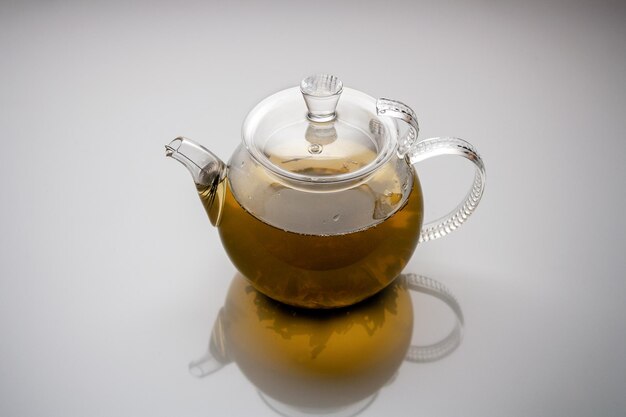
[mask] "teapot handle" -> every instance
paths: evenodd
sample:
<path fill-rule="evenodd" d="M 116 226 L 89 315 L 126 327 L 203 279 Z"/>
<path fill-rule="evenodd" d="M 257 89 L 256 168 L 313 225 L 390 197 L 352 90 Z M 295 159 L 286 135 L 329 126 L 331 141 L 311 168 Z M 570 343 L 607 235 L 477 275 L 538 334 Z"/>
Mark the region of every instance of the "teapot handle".
<path fill-rule="evenodd" d="M 382 98 L 377 100 L 377 114 L 397 118 L 407 123 L 409 129 L 406 135 L 399 140 L 398 154 L 412 164 L 440 155 L 454 155 L 461 156 L 471 161 L 475 166 L 475 174 L 473 183 L 469 192 L 462 202 L 448 214 L 436 220 L 424 224 L 419 239 L 420 243 L 439 238 L 447 235 L 461 226 L 475 210 L 484 192 L 486 173 L 483 161 L 474 146 L 462 139 L 451 137 L 444 137 L 425 139 L 417 142 L 417 137 L 419 129 L 414 111 L 408 106 L 398 101 Z"/>

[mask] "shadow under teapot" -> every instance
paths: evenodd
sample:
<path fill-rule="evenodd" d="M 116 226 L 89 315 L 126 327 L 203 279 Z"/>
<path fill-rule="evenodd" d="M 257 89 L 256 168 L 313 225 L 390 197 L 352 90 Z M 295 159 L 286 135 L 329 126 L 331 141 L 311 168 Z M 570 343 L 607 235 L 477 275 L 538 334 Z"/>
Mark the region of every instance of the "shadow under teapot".
<path fill-rule="evenodd" d="M 341 411 L 340 415 L 354 415 L 369 405 L 383 386 L 393 380 L 398 369 L 403 362 L 429 362 L 441 359 L 456 349 L 460 343 L 463 320 L 461 310 L 453 296 L 440 284 L 433 280 L 412 274 L 402 275 L 387 288 L 369 299 L 349 307 L 330 310 L 301 309 L 279 303 L 256 291 L 239 273 L 232 281 L 224 306 L 220 311 L 212 332 L 209 349 L 203 357 L 190 363 L 190 372 L 199 377 L 207 376 L 230 362 L 235 362 L 242 372 L 258 389 L 265 402 L 282 414 L 296 415 L 295 411 L 326 415 Z M 457 319 L 455 327 L 449 335 L 437 343 L 426 346 L 411 346 L 414 322 L 410 289 L 442 299 L 454 312 Z"/>

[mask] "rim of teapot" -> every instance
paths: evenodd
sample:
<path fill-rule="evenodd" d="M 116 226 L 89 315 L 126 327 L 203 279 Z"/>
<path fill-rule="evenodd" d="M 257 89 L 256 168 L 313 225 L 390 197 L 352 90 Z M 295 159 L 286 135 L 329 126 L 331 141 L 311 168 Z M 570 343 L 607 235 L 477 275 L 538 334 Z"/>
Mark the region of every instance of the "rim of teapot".
<path fill-rule="evenodd" d="M 336 113 L 340 114 L 355 113 L 362 118 L 366 113 L 369 118 L 368 128 L 372 135 L 377 135 L 378 140 L 376 157 L 365 165 L 354 171 L 340 174 L 319 176 L 298 173 L 286 170 L 273 163 L 258 145 L 256 140 L 260 130 L 270 131 L 270 135 L 281 128 L 272 127 L 272 121 L 282 116 L 280 107 L 286 107 L 290 104 L 299 107 L 298 111 L 289 109 L 300 119 L 294 119 L 292 123 L 297 123 L 306 118 L 308 113 L 305 106 L 297 106 L 299 99 L 303 104 L 301 87 L 293 87 L 278 92 L 262 100 L 249 112 L 244 121 L 242 129 L 242 135 L 243 143 L 253 160 L 272 173 L 283 179 L 309 185 L 335 185 L 362 180 L 377 170 L 395 155 L 401 156 L 397 154 L 398 125 L 394 118 L 377 113 L 377 100 L 368 94 L 350 88 L 342 87 L 342 96 Z M 355 126 L 348 121 L 342 120 L 353 127 L 363 130 L 363 126 Z M 270 126 L 262 126 L 263 122 Z"/>

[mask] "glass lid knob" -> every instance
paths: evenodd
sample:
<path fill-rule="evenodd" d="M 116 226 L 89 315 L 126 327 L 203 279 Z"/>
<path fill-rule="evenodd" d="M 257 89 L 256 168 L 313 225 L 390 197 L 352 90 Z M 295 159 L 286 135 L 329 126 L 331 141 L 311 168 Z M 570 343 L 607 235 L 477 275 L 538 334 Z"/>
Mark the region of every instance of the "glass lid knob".
<path fill-rule="evenodd" d="M 336 119 L 336 109 L 338 101 L 343 89 L 343 84 L 336 76 L 325 74 L 317 74 L 304 78 L 301 83 L 300 88 L 308 110 L 307 116 L 310 121 L 317 122 L 327 122 Z"/>

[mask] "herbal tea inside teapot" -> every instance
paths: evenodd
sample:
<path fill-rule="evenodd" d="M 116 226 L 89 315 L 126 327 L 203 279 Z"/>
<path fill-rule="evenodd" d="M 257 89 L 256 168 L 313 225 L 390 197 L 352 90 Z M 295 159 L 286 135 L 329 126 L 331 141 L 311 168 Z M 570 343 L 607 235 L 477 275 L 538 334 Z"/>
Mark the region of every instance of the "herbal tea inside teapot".
<path fill-rule="evenodd" d="M 319 75 L 305 78 L 300 86 L 276 93 L 258 104 L 248 115 L 243 126 L 243 142 L 237 149 L 227 165 L 203 147 L 185 138 L 177 138 L 166 146 L 166 154 L 184 164 L 191 172 L 201 199 L 213 225 L 217 226 L 226 251 L 238 270 L 261 292 L 282 302 L 302 307 L 327 308 L 353 304 L 385 288 L 404 268 L 418 243 L 445 235 L 462 224 L 473 211 L 482 194 L 484 183 L 484 166 L 476 151 L 467 142 L 453 138 L 437 138 L 417 142 L 418 126 L 413 110 L 400 102 L 384 99 L 377 100 L 363 93 L 347 88 L 334 76 Z M 472 189 L 463 203 L 449 215 L 422 228 L 423 202 L 419 181 L 412 163 L 441 154 L 454 154 L 466 157 L 476 165 L 476 175 Z M 406 122 L 408 128 L 402 135 L 398 120 Z"/>

